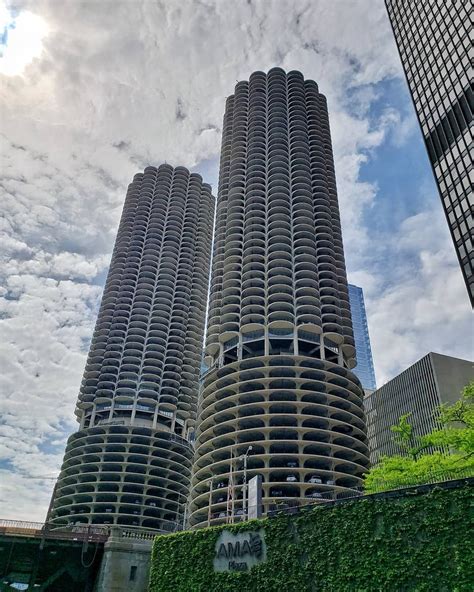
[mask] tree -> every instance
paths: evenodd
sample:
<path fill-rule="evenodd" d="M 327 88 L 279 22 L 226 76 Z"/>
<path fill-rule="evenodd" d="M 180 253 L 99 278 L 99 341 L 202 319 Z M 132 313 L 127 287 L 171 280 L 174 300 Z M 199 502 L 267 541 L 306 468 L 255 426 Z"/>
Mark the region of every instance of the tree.
<path fill-rule="evenodd" d="M 474 454 L 474 380 L 463 389 L 461 399 L 452 405 L 447 404 L 441 405 L 438 410 L 438 420 L 443 429 L 435 430 L 423 437 L 423 441 L 426 446 L 433 446 L 446 448 L 454 452 L 462 453 L 469 457 Z"/>
<path fill-rule="evenodd" d="M 470 476 L 474 476 L 474 380 L 463 389 L 460 400 L 453 404 L 442 404 L 437 411 L 437 419 L 441 427 L 424 436 L 420 437 L 413 434 L 413 427 L 409 422 L 409 414 L 401 416 L 399 423 L 391 428 L 395 435 L 394 439 L 405 454 L 382 458 L 379 463 L 365 475 L 365 491 L 371 493 L 431 482 Z"/>
<path fill-rule="evenodd" d="M 413 433 L 413 426 L 409 423 L 408 419 L 412 414 L 408 413 L 401 416 L 397 425 L 391 426 L 391 431 L 395 433 L 394 440 L 405 454 L 414 460 L 417 459 L 424 446 L 420 438 Z"/>

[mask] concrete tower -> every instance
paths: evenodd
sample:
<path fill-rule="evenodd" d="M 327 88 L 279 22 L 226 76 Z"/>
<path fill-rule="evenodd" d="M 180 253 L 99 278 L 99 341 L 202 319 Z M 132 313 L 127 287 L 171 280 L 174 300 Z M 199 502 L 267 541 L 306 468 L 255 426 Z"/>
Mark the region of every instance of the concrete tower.
<path fill-rule="evenodd" d="M 174 530 L 181 522 L 189 486 L 192 452 L 189 438 L 195 424 L 202 344 L 207 296 L 214 204 L 210 186 L 203 183 L 201 177 L 184 168 L 162 165 L 158 168 L 148 166 L 144 172 L 136 175 L 129 187 L 76 408 L 80 429 L 69 438 L 62 467 L 53 498 L 49 519 L 56 523 L 119 524 L 146 527 L 165 531 Z"/>
<path fill-rule="evenodd" d="M 263 500 L 265 508 L 278 499 L 304 500 L 347 495 L 360 486 L 362 474 L 368 465 L 365 422 L 362 407 L 363 394 L 359 380 L 351 371 L 355 353 L 326 100 L 313 80 L 305 80 L 300 72 L 287 73 L 277 68 L 267 73 L 255 72 L 248 82 L 239 82 L 227 101 L 224 119 L 217 214 L 205 355 L 209 368 L 202 381 L 189 521 L 193 527 L 224 522 L 232 510 L 237 515 L 243 512 L 244 479 L 260 473 L 263 478 Z M 242 456 L 248 453 L 247 470 L 244 476 Z"/>

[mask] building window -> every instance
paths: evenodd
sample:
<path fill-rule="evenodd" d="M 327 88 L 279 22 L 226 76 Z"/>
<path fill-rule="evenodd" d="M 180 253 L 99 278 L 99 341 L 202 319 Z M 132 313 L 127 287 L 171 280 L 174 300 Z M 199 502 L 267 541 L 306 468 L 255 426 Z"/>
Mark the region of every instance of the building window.
<path fill-rule="evenodd" d="M 129 581 L 134 581 L 136 580 L 137 566 L 131 566 L 130 569 Z"/>

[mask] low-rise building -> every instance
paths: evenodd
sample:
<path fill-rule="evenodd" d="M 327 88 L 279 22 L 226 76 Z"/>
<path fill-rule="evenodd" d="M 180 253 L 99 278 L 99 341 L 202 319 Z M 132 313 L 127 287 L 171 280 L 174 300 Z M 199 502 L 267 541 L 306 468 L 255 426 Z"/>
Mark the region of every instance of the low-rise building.
<path fill-rule="evenodd" d="M 436 410 L 441 403 L 454 403 L 459 397 L 464 386 L 474 379 L 474 371 L 473 362 L 431 352 L 364 399 L 369 441 L 370 460 L 373 465 L 383 456 L 391 456 L 402 453 L 394 440 L 394 435 L 390 428 L 398 423 L 401 416 L 409 413 L 414 435 L 419 436 L 425 435 L 437 427 Z"/>

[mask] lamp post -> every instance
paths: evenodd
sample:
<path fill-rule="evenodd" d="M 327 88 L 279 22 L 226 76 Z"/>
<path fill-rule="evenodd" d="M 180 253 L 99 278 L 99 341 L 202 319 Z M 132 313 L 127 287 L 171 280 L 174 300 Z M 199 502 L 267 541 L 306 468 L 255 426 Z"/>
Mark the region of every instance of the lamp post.
<path fill-rule="evenodd" d="M 243 520 L 246 521 L 248 513 L 247 502 L 248 504 L 247 495 L 247 462 L 248 456 L 252 449 L 252 446 L 249 446 L 247 450 L 244 454 L 239 457 L 240 460 L 243 460 L 244 465 L 243 478 L 243 497 L 242 495 L 243 503 Z"/>

